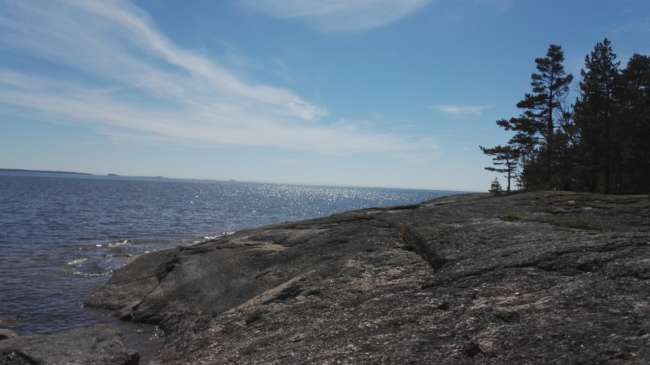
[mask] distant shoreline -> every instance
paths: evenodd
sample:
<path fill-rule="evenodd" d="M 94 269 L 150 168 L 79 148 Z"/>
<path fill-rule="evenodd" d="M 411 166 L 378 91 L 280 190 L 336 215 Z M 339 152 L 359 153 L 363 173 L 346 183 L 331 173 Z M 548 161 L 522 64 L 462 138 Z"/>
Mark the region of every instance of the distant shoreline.
<path fill-rule="evenodd" d="M 50 170 L 38 170 L 20 169 L 16 169 L 0 168 L 0 172 L 4 172 L 27 173 L 35 173 L 58 174 L 62 174 L 79 175 L 90 176 L 94 174 L 79 172 L 62 171 Z"/>
<path fill-rule="evenodd" d="M 443 188 L 402 187 L 388 186 L 368 186 L 341 184 L 317 184 L 311 183 L 289 182 L 257 181 L 232 179 L 189 178 L 180 177 L 150 176 L 121 175 L 113 173 L 98 174 L 78 172 L 47 170 L 14 169 L 4 168 L 0 168 L 0 174 L 5 173 L 30 174 L 40 174 L 63 175 L 84 177 L 103 178 L 128 179 L 148 180 L 169 181 L 199 182 L 234 183 L 257 184 L 287 185 L 294 186 L 324 187 L 365 189 L 411 190 L 416 191 L 431 191 L 446 192 L 454 194 L 471 193 L 477 193 L 480 191 L 462 190 L 458 190 Z"/>

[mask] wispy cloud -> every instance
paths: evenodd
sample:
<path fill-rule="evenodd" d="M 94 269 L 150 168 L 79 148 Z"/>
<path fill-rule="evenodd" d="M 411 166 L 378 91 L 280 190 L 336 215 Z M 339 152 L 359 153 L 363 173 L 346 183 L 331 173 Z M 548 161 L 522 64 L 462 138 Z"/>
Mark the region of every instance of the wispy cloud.
<path fill-rule="evenodd" d="M 326 33 L 342 33 L 363 31 L 384 26 L 411 15 L 431 2 L 433 0 L 285 0 L 281 1 L 271 0 L 239 0 L 243 5 L 282 19 L 298 19 Z"/>
<path fill-rule="evenodd" d="M 437 111 L 444 113 L 452 115 L 460 116 L 465 115 L 471 115 L 478 116 L 483 114 L 484 112 L 493 108 L 493 106 L 487 105 L 464 105 L 444 104 L 440 104 L 433 107 Z"/>
<path fill-rule="evenodd" d="M 634 17 L 629 19 L 623 23 L 615 25 L 610 28 L 611 33 L 615 34 L 634 33 L 646 33 L 650 32 L 650 16 L 646 16 L 642 17 Z"/>
<path fill-rule="evenodd" d="M 43 120 L 61 120 L 92 124 L 103 130 L 202 143 L 266 146 L 328 152 L 367 151 L 408 149 L 407 144 L 397 137 L 367 131 L 356 131 L 322 122 L 328 111 L 290 90 L 244 80 L 218 62 L 175 44 L 158 30 L 147 14 L 126 0 L 89 1 L 85 0 L 22 0 L 18 1 L 0 1 L 0 47 L 42 63 L 40 67 L 25 71 L 0 59 L 0 105 L 41 116 Z"/>
<path fill-rule="evenodd" d="M 298 20 L 324 33 L 356 33 L 382 27 L 397 22 L 414 14 L 431 4 L 442 6 L 451 4 L 463 7 L 472 7 L 489 8 L 501 12 L 508 11 L 513 5 L 514 0 L 375 0 L 239 0 L 244 7 L 259 11 L 280 19 Z"/>

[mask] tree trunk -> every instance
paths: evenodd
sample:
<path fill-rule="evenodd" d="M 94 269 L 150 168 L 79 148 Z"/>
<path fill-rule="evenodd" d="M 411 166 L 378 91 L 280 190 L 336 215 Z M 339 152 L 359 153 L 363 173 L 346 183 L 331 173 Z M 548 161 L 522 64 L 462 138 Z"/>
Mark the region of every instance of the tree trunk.
<path fill-rule="evenodd" d="M 551 181 L 552 158 L 553 152 L 552 154 L 554 132 L 553 109 L 553 97 L 554 99 L 552 89 L 549 94 L 548 116 L 547 127 L 547 135 L 546 139 L 547 145 L 547 150 L 546 173 L 546 181 L 549 185 Z M 551 89 L 554 82 L 554 78 L 552 78 L 549 87 Z"/>
<path fill-rule="evenodd" d="M 610 116 L 611 114 L 609 109 L 610 105 L 609 99 L 606 106 L 607 107 L 605 118 L 605 144 L 604 173 L 604 193 L 609 194 L 611 189 L 610 185 L 611 173 L 611 145 Z"/>

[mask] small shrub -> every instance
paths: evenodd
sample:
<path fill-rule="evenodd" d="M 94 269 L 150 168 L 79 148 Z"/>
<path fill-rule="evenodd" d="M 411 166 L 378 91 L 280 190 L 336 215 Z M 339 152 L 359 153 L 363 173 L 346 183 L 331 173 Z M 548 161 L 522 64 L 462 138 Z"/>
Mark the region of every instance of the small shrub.
<path fill-rule="evenodd" d="M 495 178 L 491 184 L 489 191 L 491 193 L 497 195 L 503 192 L 503 190 L 498 180 L 498 179 Z"/>
<path fill-rule="evenodd" d="M 504 221 L 511 222 L 518 221 L 522 219 L 521 217 L 514 214 L 509 214 L 500 218 Z"/>
<path fill-rule="evenodd" d="M 248 314 L 245 318 L 245 323 L 248 325 L 253 323 L 263 318 L 263 312 L 259 310 L 257 310 Z"/>

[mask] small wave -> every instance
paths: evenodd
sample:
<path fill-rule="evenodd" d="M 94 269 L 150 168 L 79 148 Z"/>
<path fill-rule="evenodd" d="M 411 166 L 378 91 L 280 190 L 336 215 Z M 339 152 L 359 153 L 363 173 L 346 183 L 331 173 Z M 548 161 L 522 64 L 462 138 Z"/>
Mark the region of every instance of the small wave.
<path fill-rule="evenodd" d="M 215 235 L 208 235 L 203 237 L 203 240 L 207 241 L 217 239 L 222 237 L 231 235 L 235 233 L 236 232 L 230 231 L 224 231 L 220 233 Z"/>
<path fill-rule="evenodd" d="M 118 247 L 125 246 L 131 243 L 129 240 L 122 240 L 124 241 L 119 241 L 107 244 L 109 245 L 107 246 L 113 248 Z"/>
<path fill-rule="evenodd" d="M 66 265 L 71 266 L 78 266 L 84 263 L 89 259 L 87 258 L 78 258 L 80 259 L 75 259 L 70 261 L 66 263 Z"/>
<path fill-rule="evenodd" d="M 88 272 L 84 272 L 77 270 L 76 270 L 72 272 L 73 275 L 85 277 L 99 277 L 108 276 L 113 272 L 112 270 L 103 272 L 96 273 Z"/>
<path fill-rule="evenodd" d="M 70 268 L 69 273 L 76 276 L 89 277 L 101 277 L 110 275 L 115 270 L 120 268 L 127 262 L 128 258 L 124 257 L 124 258 L 117 257 L 113 255 L 107 255 L 103 256 L 92 256 L 71 261 L 66 265 Z"/>
<path fill-rule="evenodd" d="M 210 241 L 216 240 L 223 237 L 231 235 L 235 233 L 234 231 L 224 231 L 214 235 L 208 235 L 204 236 L 200 239 L 192 241 L 190 242 L 193 244 L 199 244 L 206 243 Z"/>

